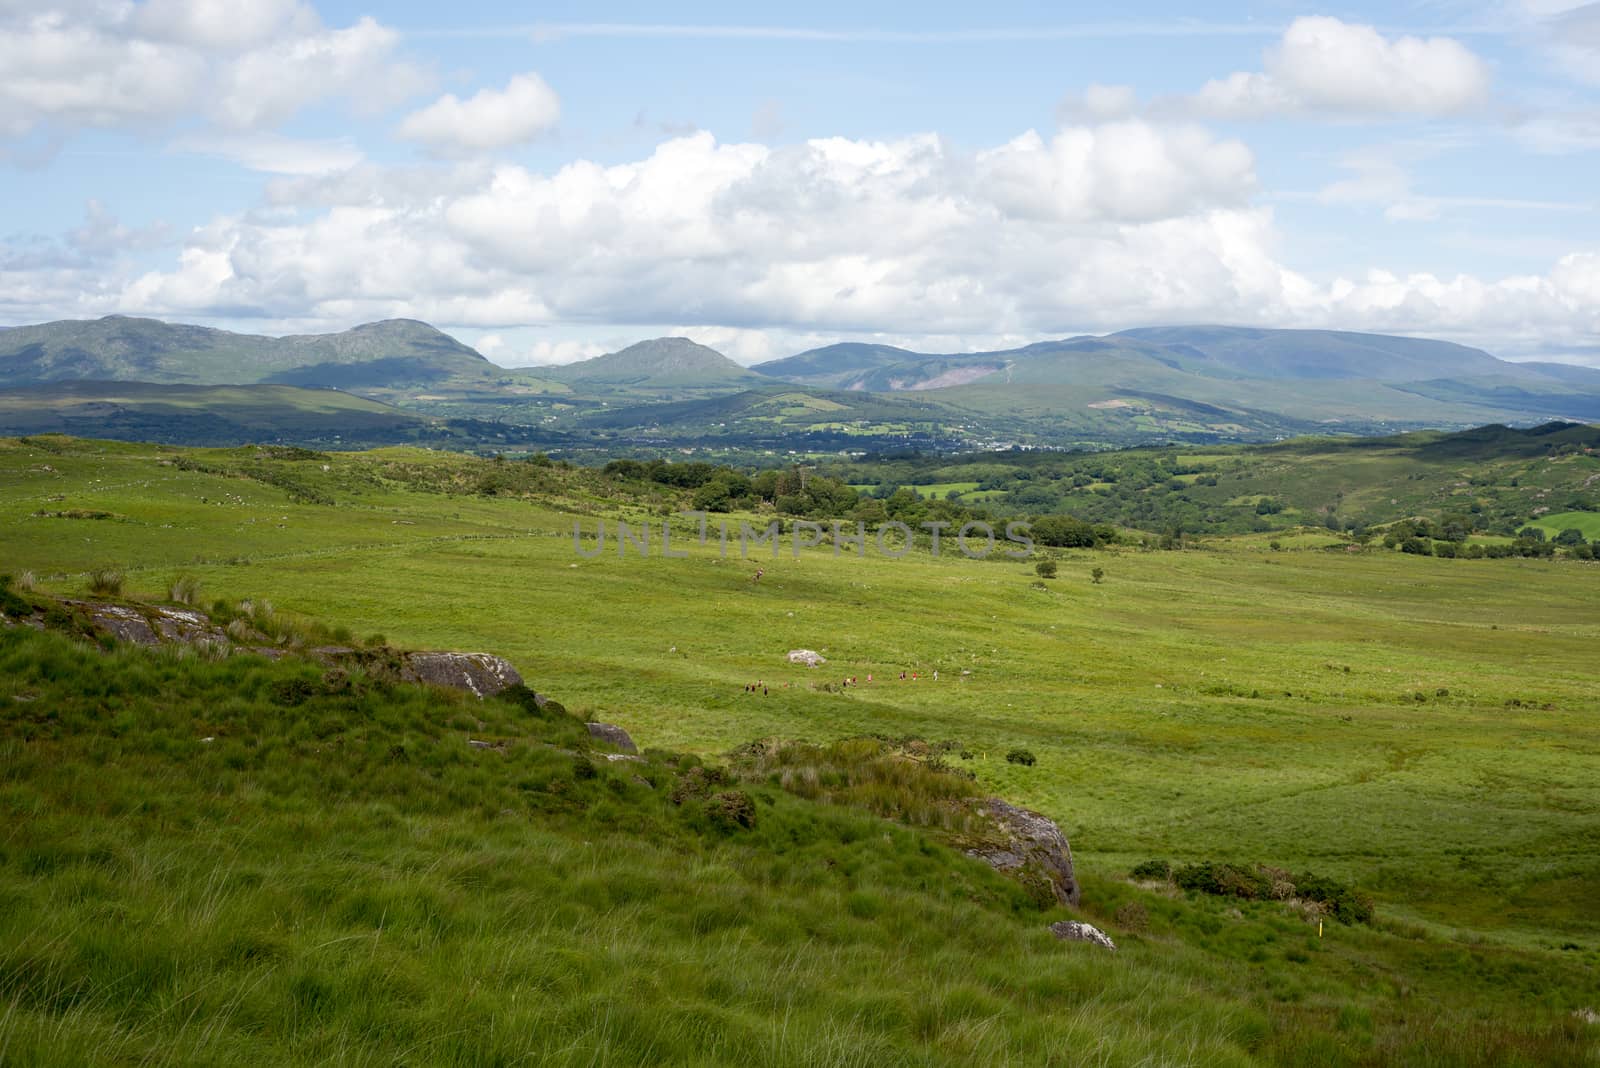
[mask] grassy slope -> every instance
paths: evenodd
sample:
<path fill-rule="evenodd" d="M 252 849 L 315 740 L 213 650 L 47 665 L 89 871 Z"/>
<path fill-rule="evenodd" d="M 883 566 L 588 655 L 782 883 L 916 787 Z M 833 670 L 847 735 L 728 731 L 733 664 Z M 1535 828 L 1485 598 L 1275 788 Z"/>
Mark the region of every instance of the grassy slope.
<path fill-rule="evenodd" d="M 1489 1042 L 1542 1005 L 1563 1013 L 1587 1003 L 1583 974 L 1600 960 L 1593 903 L 1600 894 L 1600 814 L 1593 662 L 1600 597 L 1586 564 L 1416 559 L 1389 554 L 1268 553 L 1258 541 L 1220 542 L 1212 552 L 1065 556 L 1061 578 L 1039 591 L 1021 563 L 781 557 L 753 584 L 753 566 L 696 549 L 690 560 L 575 560 L 569 508 L 616 514 L 592 474 L 545 473 L 544 491 L 514 500 L 413 491 L 395 479 L 467 488 L 494 467 L 406 449 L 270 467 L 278 485 L 165 467 L 154 448 L 94 444 L 55 454 L 13 445 L 0 450 L 0 512 L 8 566 L 27 566 L 70 589 L 88 566 L 113 559 L 131 567 L 134 587 L 156 591 L 181 570 L 200 575 L 211 595 L 255 595 L 408 645 L 495 650 L 579 713 L 621 723 L 645 744 L 711 752 L 769 734 L 827 739 L 863 731 L 959 738 L 985 787 L 1051 814 L 1071 837 L 1094 905 L 1108 909 L 1130 891 L 1112 878 L 1137 859 L 1225 857 L 1326 871 L 1374 891 L 1383 916 L 1412 926 L 1335 934 L 1336 967 L 1320 956 L 1308 970 L 1252 910 L 1244 928 L 1221 911 L 1175 919 L 1148 978 L 1263 1011 L 1272 1035 L 1336 1025 L 1341 1005 L 1363 1015 L 1340 1040 L 1352 1051 L 1452 1011 L 1493 1021 L 1471 1041 Z M 1266 1060 L 1341 1063 L 1313 1038 L 1268 1048 L 1254 1040 Z M 43 498 L 63 497 L 49 509 L 101 509 L 124 517 L 107 521 L 27 519 Z M 799 645 L 824 650 L 830 666 L 814 673 L 786 667 L 782 652 Z M 842 695 L 814 691 L 811 682 L 871 671 L 880 681 Z M 561 943 L 573 969 L 594 969 L 583 939 Z M 984 1034 L 1021 1034 L 1024 1016 L 994 1015 Z M 1006 765 L 999 755 L 1019 744 L 1039 754 L 1034 768 Z M 339 499 L 341 507 L 293 503 L 294 488 Z M 1223 1063 L 1231 1056 L 1221 1046 L 1193 1049 L 1195 1063 Z M 898 671 L 939 669 L 942 680 L 899 684 Z M 743 682 L 780 683 L 769 698 L 746 697 Z M 1426 1008 L 1407 1013 L 1398 991 L 1423 992 Z M 1006 948 L 995 957 L 1026 970 L 1028 954 Z M 462 960 L 452 986 L 490 958 Z M 1155 1057 L 1182 1063 L 1182 1050 L 1161 1044 Z M 1107 568 L 1104 585 L 1086 581 L 1092 563 Z M 450 835 L 450 819 L 440 814 L 431 833 Z M 623 878 L 608 860 L 595 879 Z M 474 921 L 501 932 L 503 914 Z M 1358 993 L 1373 971 L 1390 978 Z M 469 894 L 472 910 L 498 907 Z M 1104 1060 L 1132 1061 L 1128 1046 Z"/>

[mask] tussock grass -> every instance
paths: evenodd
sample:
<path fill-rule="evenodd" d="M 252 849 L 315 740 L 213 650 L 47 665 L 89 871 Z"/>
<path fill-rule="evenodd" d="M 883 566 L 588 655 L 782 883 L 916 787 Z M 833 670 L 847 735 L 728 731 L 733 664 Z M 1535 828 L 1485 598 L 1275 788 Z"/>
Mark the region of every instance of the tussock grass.
<path fill-rule="evenodd" d="M 120 567 L 106 565 L 94 568 L 87 574 L 87 585 L 90 592 L 96 596 L 113 597 L 121 595 L 125 581 L 125 573 Z"/>

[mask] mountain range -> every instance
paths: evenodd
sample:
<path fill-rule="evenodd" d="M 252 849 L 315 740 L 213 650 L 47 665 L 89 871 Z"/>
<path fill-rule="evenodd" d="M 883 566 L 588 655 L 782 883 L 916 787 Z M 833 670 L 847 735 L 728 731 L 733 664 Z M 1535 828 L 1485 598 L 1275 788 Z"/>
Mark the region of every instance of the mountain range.
<path fill-rule="evenodd" d="M 141 318 L 112 317 L 0 329 L 0 389 L 13 391 L 0 409 L 0 432 L 41 423 L 14 416 L 31 404 L 71 409 L 75 426 L 103 400 L 85 408 L 84 383 L 144 383 L 140 391 L 99 390 L 150 411 L 205 408 L 205 392 L 162 397 L 158 387 L 229 387 L 228 404 L 252 408 L 254 426 L 276 405 L 323 410 L 328 402 L 283 391 L 333 389 L 394 407 L 395 416 L 468 419 L 623 442 L 837 446 L 905 441 L 969 446 L 1008 442 L 1057 445 L 1272 438 L 1317 431 L 1365 433 L 1428 427 L 1456 428 L 1490 422 L 1531 424 L 1554 418 L 1600 420 L 1600 371 L 1573 365 L 1505 362 L 1479 349 L 1436 340 L 1336 331 L 1203 326 L 1156 327 L 1046 341 L 1007 350 L 929 354 L 877 343 L 841 342 L 747 368 L 686 337 L 657 338 L 571 365 L 533 369 L 505 369 L 430 325 L 414 320 L 386 320 L 331 334 L 267 337 Z M 338 409 L 370 421 L 381 413 L 344 403 Z"/>

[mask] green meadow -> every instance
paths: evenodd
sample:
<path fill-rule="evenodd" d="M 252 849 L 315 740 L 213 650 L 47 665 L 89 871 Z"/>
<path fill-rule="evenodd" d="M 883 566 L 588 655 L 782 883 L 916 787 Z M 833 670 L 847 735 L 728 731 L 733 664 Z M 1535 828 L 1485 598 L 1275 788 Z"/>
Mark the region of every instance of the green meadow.
<path fill-rule="evenodd" d="M 623 725 L 641 745 L 715 763 L 752 739 L 920 738 L 955 742 L 949 758 L 988 793 L 1045 812 L 1070 838 L 1084 890 L 1083 914 L 1119 940 L 1118 955 L 1054 941 L 1000 878 L 908 829 L 766 789 L 761 826 L 744 837 L 705 833 L 613 765 L 553 807 L 519 786 L 566 766 L 529 746 L 489 764 L 461 736 L 542 737 L 512 709 L 403 695 L 287 712 L 271 705 L 271 681 L 292 663 L 172 664 L 143 651 L 93 652 L 49 638 L 0 632 L 13 707 L 60 703 L 59 721 L 34 733 L 8 708 L 4 741 L 0 1063 L 64 1063 L 1487 1064 L 1597 1064 L 1600 960 L 1600 569 L 1580 560 L 1451 560 L 1358 548 L 1324 532 L 1208 538 L 1186 551 L 1054 550 L 1059 577 L 1040 581 L 1029 561 L 917 549 L 900 559 L 843 545 L 739 558 L 736 514 L 727 555 L 675 520 L 671 559 L 661 554 L 661 522 L 681 502 L 660 488 L 616 483 L 596 472 L 399 449 L 331 455 L 27 439 L 0 443 L 0 572 L 28 572 L 41 591 L 82 595 L 93 567 L 121 568 L 128 595 L 159 600 L 181 575 L 199 579 L 204 603 L 250 598 L 396 647 L 493 651 L 578 717 Z M 1346 880 L 1377 903 L 1372 925 L 1316 927 L 1276 902 L 1230 902 L 1129 881 L 1131 866 L 1151 859 L 1258 863 Z M 615 523 L 654 524 L 649 555 L 618 552 Z M 797 647 L 828 658 L 815 670 L 786 662 Z M 400 770 L 382 762 L 394 745 L 422 756 Z"/>
<path fill-rule="evenodd" d="M 1578 529 L 1586 540 L 1600 539 L 1600 512 L 1586 511 L 1576 511 L 1544 515 L 1532 521 L 1532 525 L 1539 527 L 1552 537 L 1570 529 Z"/>

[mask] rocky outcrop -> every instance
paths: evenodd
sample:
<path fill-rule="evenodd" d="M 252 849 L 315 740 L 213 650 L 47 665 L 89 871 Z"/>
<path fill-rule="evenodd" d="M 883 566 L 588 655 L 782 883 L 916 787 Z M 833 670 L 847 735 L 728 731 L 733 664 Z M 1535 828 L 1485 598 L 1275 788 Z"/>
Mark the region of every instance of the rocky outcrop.
<path fill-rule="evenodd" d="M 414 652 L 402 655 L 399 675 L 402 681 L 428 684 L 466 690 L 481 698 L 495 695 L 512 686 L 522 684 L 522 677 L 509 662 L 498 656 L 480 653 Z"/>
<path fill-rule="evenodd" d="M 1049 929 L 1058 939 L 1090 943 L 1114 952 L 1118 948 L 1109 937 L 1093 925 L 1079 921 L 1060 921 L 1050 925 Z"/>
<path fill-rule="evenodd" d="M 802 664 L 808 667 L 816 667 L 826 662 L 825 658 L 815 651 L 807 649 L 796 649 L 788 652 L 787 657 L 789 663 L 796 664 Z"/>
<path fill-rule="evenodd" d="M 84 601 L 65 601 L 65 607 L 80 613 L 97 629 L 119 640 L 141 645 L 152 646 L 169 643 L 222 648 L 230 645 L 227 636 L 202 613 L 190 609 L 147 605 L 133 606 Z"/>
<path fill-rule="evenodd" d="M 609 744 L 627 754 L 637 754 L 637 747 L 631 738 L 625 730 L 615 725 L 596 722 L 588 722 L 586 726 L 591 737 Z"/>
<path fill-rule="evenodd" d="M 977 802 L 977 808 L 992 821 L 989 831 L 968 843 L 965 852 L 988 863 L 998 871 L 1014 875 L 1038 891 L 1042 900 L 1048 895 L 1061 904 L 1077 906 L 1080 896 L 1069 843 L 1055 823 L 1039 813 L 1012 805 L 997 798 Z"/>

